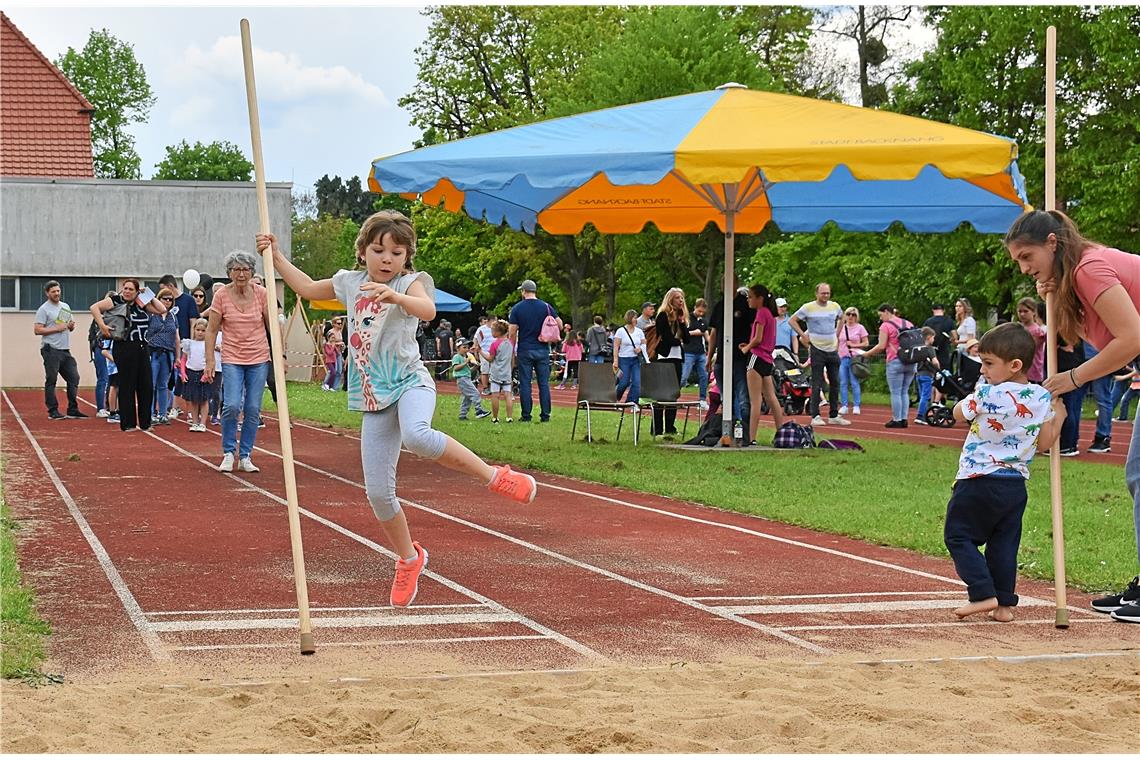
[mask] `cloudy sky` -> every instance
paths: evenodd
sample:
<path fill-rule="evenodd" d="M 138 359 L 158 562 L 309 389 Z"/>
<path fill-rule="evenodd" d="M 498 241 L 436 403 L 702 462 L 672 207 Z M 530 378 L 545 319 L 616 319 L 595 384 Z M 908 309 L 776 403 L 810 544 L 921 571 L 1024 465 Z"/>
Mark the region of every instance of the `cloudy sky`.
<path fill-rule="evenodd" d="M 395 103 L 416 84 L 415 50 L 426 37 L 428 25 L 420 4 L 319 7 L 283 3 L 243 6 L 220 3 L 176 6 L 142 5 L 135 0 L 120 0 L 120 7 L 60 7 L 23 0 L 8 0 L 3 11 L 48 58 L 53 61 L 70 47 L 81 51 L 93 29 L 105 28 L 118 39 L 132 45 L 157 99 L 147 123 L 130 126 L 142 161 L 142 177 L 150 178 L 169 145 L 227 140 L 252 157 L 244 84 L 239 24 L 242 17 L 250 20 L 267 181 L 293 181 L 295 193 L 309 190 L 321 175 L 366 178 L 372 159 L 410 149 L 421 133 L 409 124 L 409 115 Z M 854 49 L 822 34 L 816 43 L 827 46 L 831 56 L 853 66 Z M 933 33 L 916 24 L 900 33 L 915 51 L 932 43 Z M 852 70 L 849 103 L 857 98 Z"/>
<path fill-rule="evenodd" d="M 142 178 L 149 178 L 169 145 L 187 141 L 227 140 L 239 146 L 249 158 L 252 154 L 244 85 L 239 23 L 243 17 L 250 20 L 267 181 L 292 181 L 295 193 L 310 187 L 322 174 L 366 177 L 372 158 L 409 149 L 419 133 L 395 102 L 415 86 L 414 50 L 426 37 L 427 23 L 418 4 L 399 7 L 62 7 L 5 2 L 4 13 L 52 61 L 71 47 L 81 51 L 92 29 L 106 28 L 118 39 L 132 45 L 157 99 L 147 124 L 131 126 L 142 161 Z"/>

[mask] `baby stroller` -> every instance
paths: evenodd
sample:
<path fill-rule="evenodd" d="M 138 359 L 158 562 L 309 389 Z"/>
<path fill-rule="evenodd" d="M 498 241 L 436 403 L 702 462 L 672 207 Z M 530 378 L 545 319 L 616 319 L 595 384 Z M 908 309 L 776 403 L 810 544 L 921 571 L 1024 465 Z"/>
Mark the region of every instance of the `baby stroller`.
<path fill-rule="evenodd" d="M 777 397 L 786 414 L 791 415 L 803 414 L 811 394 L 811 380 L 809 375 L 803 371 L 799 364 L 787 350 L 781 347 L 773 350 L 773 381 Z"/>
<path fill-rule="evenodd" d="M 934 402 L 928 407 L 925 418 L 929 425 L 937 427 L 953 427 L 956 423 L 953 413 L 954 405 L 968 396 L 977 380 L 976 376 L 971 379 L 954 375 L 948 370 L 942 370 L 934 375 L 933 387 L 943 394 L 943 402 Z"/>

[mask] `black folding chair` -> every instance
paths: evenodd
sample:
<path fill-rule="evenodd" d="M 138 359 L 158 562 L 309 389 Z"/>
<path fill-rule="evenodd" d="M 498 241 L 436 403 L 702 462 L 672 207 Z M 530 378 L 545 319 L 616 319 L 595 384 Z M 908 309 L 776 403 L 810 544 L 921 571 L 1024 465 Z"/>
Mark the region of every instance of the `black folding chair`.
<path fill-rule="evenodd" d="M 616 411 L 620 414 L 615 441 L 619 440 L 625 413 L 637 414 L 638 409 L 636 404 L 617 402 L 615 380 L 611 364 L 601 364 L 579 363 L 579 381 L 576 410 L 571 436 L 574 441 L 578 415 L 581 410 L 585 410 L 587 428 L 586 441 L 593 441 L 591 415 L 591 411 Z M 634 426 L 634 445 L 637 445 L 639 424 Z"/>
<path fill-rule="evenodd" d="M 668 362 L 654 362 L 641 366 L 641 397 L 649 401 L 642 404 L 653 414 L 657 409 L 685 409 L 685 416 L 681 437 L 685 439 L 690 410 L 699 407 L 699 401 L 679 401 L 680 387 L 674 366 Z M 636 428 L 640 429 L 641 419 L 639 415 Z"/>

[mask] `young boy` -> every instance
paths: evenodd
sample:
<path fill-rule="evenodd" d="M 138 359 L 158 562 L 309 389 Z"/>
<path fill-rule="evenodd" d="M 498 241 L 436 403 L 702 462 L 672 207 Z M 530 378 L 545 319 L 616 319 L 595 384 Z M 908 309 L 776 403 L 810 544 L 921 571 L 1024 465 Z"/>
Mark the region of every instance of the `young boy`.
<path fill-rule="evenodd" d="M 933 384 L 934 378 L 938 373 L 940 366 L 934 348 L 937 333 L 930 327 L 924 325 L 921 329 L 926 346 L 930 347 L 930 356 L 919 362 L 916 371 L 916 377 L 919 389 L 919 399 L 914 422 L 917 425 L 927 425 L 926 414 L 932 398 Z"/>
<path fill-rule="evenodd" d="M 471 376 L 472 367 L 469 361 L 470 342 L 465 339 L 459 339 L 456 343 L 457 353 L 451 357 L 450 373 L 455 380 L 462 397 L 458 419 L 464 421 L 468 419 L 468 411 L 473 405 L 476 419 L 482 419 L 491 414 L 481 406 L 481 395 L 472 381 Z"/>
<path fill-rule="evenodd" d="M 499 423 L 499 404 L 501 399 L 505 399 L 506 407 L 506 423 L 513 422 L 512 374 L 514 346 L 506 337 L 509 329 L 508 323 L 500 319 L 492 324 L 492 334 L 494 339 L 489 350 L 490 370 L 490 385 L 492 397 L 493 424 Z"/>
<path fill-rule="evenodd" d="M 971 423 L 945 519 L 944 541 L 960 578 L 966 583 L 969 602 L 953 611 L 960 618 L 985 611 L 997 622 L 1011 622 L 1018 599 L 1015 590 L 1018 551 L 1027 496 L 1028 466 L 1037 450 L 1047 450 L 1058 438 L 1065 415 L 1064 403 L 1040 386 L 1028 382 L 1026 374 L 1033 361 L 1036 348 L 1035 339 L 1019 324 L 1006 322 L 985 333 L 978 345 L 982 378 L 975 391 L 955 406 L 954 418 Z M 983 543 L 986 547 L 984 557 L 977 551 Z"/>

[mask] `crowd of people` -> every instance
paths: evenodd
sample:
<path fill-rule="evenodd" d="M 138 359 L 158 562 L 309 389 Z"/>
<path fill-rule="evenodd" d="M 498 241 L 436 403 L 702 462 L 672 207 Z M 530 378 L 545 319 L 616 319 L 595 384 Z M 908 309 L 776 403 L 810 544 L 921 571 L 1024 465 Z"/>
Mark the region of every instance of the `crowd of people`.
<path fill-rule="evenodd" d="M 815 298 L 789 314 L 787 301 L 759 283 L 735 289 L 731 325 L 725 325 L 723 302 L 715 305 L 706 324 L 706 303 L 698 298 L 691 311 L 680 287 L 625 313 L 624 324 L 607 328 L 599 315 L 585 333 L 572 330 L 527 278 L 506 320 L 486 316 L 467 340 L 442 321 L 429 339 L 447 364 L 430 372 L 423 361 L 425 328 L 436 316 L 433 279 L 414 267 L 416 232 L 400 213 L 383 211 L 366 220 L 356 241 L 357 267 L 316 282 L 283 256 L 272 234 L 257 235 L 257 249 L 269 253 L 286 283 L 304 299 L 340 299 L 350 312 L 332 321 L 325 333 L 326 390 L 347 384 L 349 408 L 363 412 L 361 449 L 368 500 L 398 558 L 391 596 L 393 606 L 410 605 L 429 554 L 412 536 L 396 495 L 396 464 L 402 447 L 472 477 L 505 497 L 529 504 L 538 490 L 532 476 L 488 464 L 456 440 L 432 428 L 436 377 L 453 377 L 461 391 L 460 419 L 498 417 L 504 401 L 506 422 L 513 422 L 512 366 L 518 371 L 520 422 L 533 421 L 532 381 L 538 385 L 539 423 L 551 420 L 552 357 L 562 357 L 561 385 L 574 387 L 580 362 L 612 362 L 616 397 L 637 408 L 643 363 L 668 364 L 681 386 L 695 374 L 702 406 L 717 379 L 732 386 L 733 415 L 754 444 L 764 408 L 781 428 L 785 409 L 774 380 L 778 356 L 811 371 L 811 389 L 806 411 L 814 425 L 846 426 L 861 410 L 861 384 L 868 358 L 883 355 L 891 403 L 890 428 L 908 427 L 911 383 L 918 385 L 918 424 L 924 424 L 928 405 L 946 400 L 947 388 L 959 388 L 952 416 L 970 424 L 946 517 L 944 542 L 967 589 L 968 603 L 954 611 L 961 617 L 985 612 L 1001 623 L 1013 620 L 1018 545 L 1030 462 L 1036 452 L 1059 444 L 1062 455 L 1075 455 L 1081 404 L 1088 388 L 1097 398 L 1098 418 L 1092 451 L 1110 451 L 1114 410 L 1126 421 L 1132 397 L 1140 388 L 1140 258 L 1084 239 L 1070 219 L 1060 212 L 1027 211 L 1008 231 L 1004 245 L 1022 272 L 1034 278 L 1039 296 L 1056 293 L 1055 329 L 1061 341 L 1058 371 L 1045 376 L 1043 305 L 1032 297 L 1017 302 L 1015 321 L 1003 320 L 980 337 L 970 301 L 958 298 L 952 320 L 938 303 L 920 328 L 887 302 L 878 306 L 878 336 L 874 345 L 857 309 L 838 305 L 827 282 L 816 285 Z M 268 292 L 256 279 L 256 256 L 235 250 L 223 262 L 230 282 L 183 294 L 172 274 L 161 277 L 157 295 L 133 277 L 92 305 L 91 357 L 97 368 L 96 412 L 129 433 L 168 423 L 182 408 L 195 431 L 204 431 L 210 403 L 221 397 L 221 472 L 258 472 L 251 458 L 261 420 L 261 401 L 272 365 Z M 76 326 L 58 282 L 50 281 L 35 319 L 45 371 L 45 401 L 50 419 L 86 418 L 78 406 L 78 373 L 67 336 Z M 1127 622 L 1140 622 L 1140 575 L 1122 591 L 1093 601 L 1093 608 Z M 1140 426 L 1133 425 L 1124 478 L 1133 500 L 1137 547 L 1140 562 Z M 676 409 L 655 407 L 653 434 L 676 435 Z M 733 376 L 727 380 L 719 338 L 727 329 Z M 67 413 L 60 413 L 55 390 L 58 375 L 67 384 Z"/>

